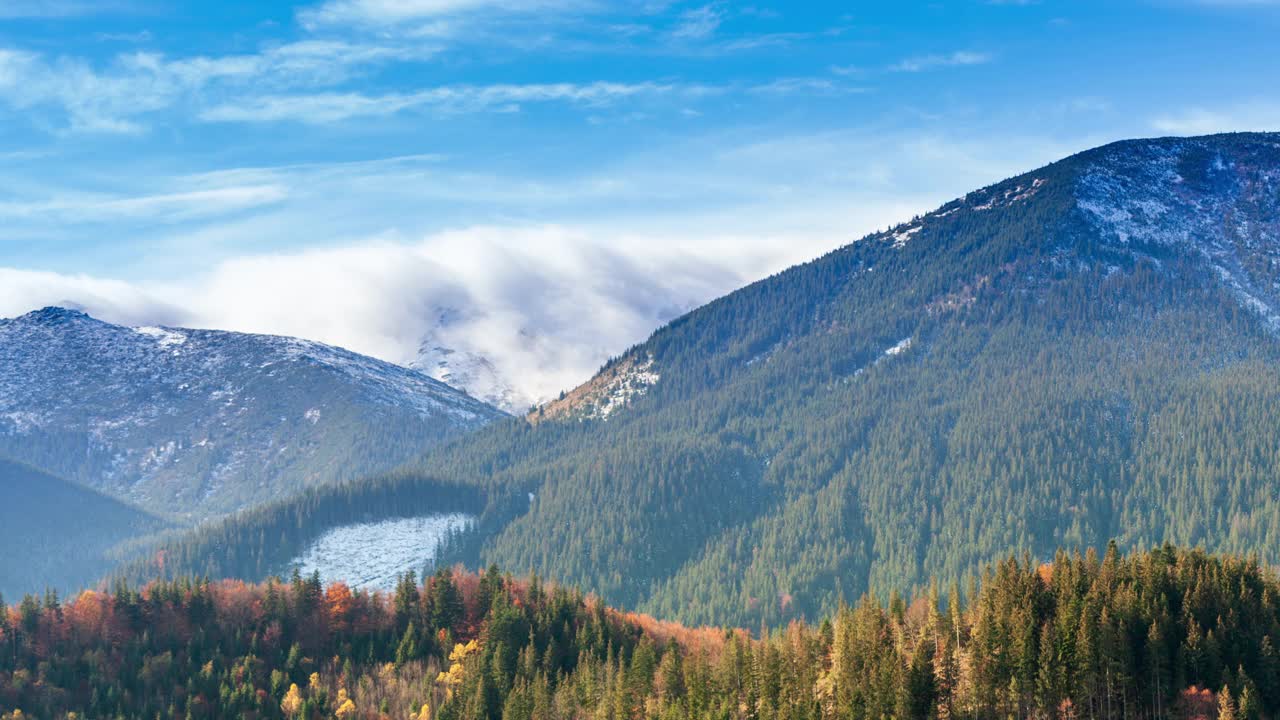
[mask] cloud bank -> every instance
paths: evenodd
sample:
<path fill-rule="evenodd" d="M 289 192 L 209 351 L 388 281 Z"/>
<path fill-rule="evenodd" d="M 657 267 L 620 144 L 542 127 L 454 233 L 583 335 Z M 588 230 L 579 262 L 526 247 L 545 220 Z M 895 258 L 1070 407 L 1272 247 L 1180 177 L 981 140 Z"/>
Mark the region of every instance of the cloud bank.
<path fill-rule="evenodd" d="M 710 254 L 712 244 L 643 236 L 594 237 L 586 230 L 551 225 L 539 227 L 480 227 L 437 234 L 417 242 L 372 241 L 351 246 L 237 258 L 220 263 L 210 274 L 179 286 L 162 283 L 130 283 L 92 276 L 0 269 L 0 316 L 14 316 L 43 305 L 71 305 L 107 321 L 133 325 L 157 323 L 298 336 L 315 339 L 402 364 L 414 362 L 424 342 L 491 363 L 497 375 L 511 385 L 510 409 L 519 409 L 584 381 L 611 355 L 643 339 L 662 323 L 748 281 L 794 261 L 794 252 L 752 239 L 721 238 L 719 243 L 746 245 L 730 265 Z"/>

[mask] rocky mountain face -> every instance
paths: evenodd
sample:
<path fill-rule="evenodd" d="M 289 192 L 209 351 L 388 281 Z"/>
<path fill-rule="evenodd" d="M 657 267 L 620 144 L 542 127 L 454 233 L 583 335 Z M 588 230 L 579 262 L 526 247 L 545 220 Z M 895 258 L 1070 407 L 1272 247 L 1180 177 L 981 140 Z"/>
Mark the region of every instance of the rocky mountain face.
<path fill-rule="evenodd" d="M 9 456 L 162 514 L 196 518 L 234 510 L 315 484 L 377 472 L 502 416 L 500 411 L 423 374 L 329 346 L 292 338 L 176 328 L 123 327 L 101 322 L 75 310 L 51 307 L 0 323 L 0 456 Z"/>

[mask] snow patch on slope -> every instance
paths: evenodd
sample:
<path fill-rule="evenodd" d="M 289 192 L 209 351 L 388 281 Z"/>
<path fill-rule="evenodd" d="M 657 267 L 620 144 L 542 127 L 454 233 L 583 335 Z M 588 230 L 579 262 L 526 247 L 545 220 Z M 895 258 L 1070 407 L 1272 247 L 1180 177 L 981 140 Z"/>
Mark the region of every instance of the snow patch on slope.
<path fill-rule="evenodd" d="M 158 327 L 149 326 L 133 328 L 137 333 L 154 339 L 159 347 L 164 348 L 169 348 L 182 345 L 187 342 L 187 338 L 184 334 L 166 328 Z"/>
<path fill-rule="evenodd" d="M 317 571 L 325 582 L 341 581 L 356 589 L 393 591 L 400 575 L 411 570 L 421 574 L 434 558 L 440 544 L 452 534 L 465 531 L 474 525 L 474 516 L 461 513 L 444 514 L 350 525 L 330 530 L 322 535 L 290 564 L 306 577 Z"/>
<path fill-rule="evenodd" d="M 607 367 L 589 381 L 563 396 L 534 410 L 526 417 L 532 422 L 561 418 L 575 418 L 580 421 L 595 420 L 605 420 L 647 393 L 661 378 L 652 355 L 645 355 L 643 359 L 633 356 L 625 357 Z"/>
<path fill-rule="evenodd" d="M 986 197 L 985 202 L 971 207 L 976 211 L 988 211 L 1003 207 L 1007 207 L 1026 200 L 1035 195 L 1044 185 L 1046 181 L 1041 178 L 1036 178 L 1026 185 L 1018 184 L 1001 192 L 995 191 L 980 191 L 989 193 Z M 971 199 L 977 194 L 977 199 L 981 199 L 981 193 L 969 195 Z"/>
<path fill-rule="evenodd" d="M 883 354 L 887 357 L 892 357 L 900 355 L 904 353 L 912 347 L 913 341 L 911 337 L 907 337 L 886 350 Z"/>
<path fill-rule="evenodd" d="M 646 394 L 650 388 L 659 382 L 661 376 L 654 369 L 654 358 L 648 357 L 645 362 L 632 366 L 612 380 L 608 385 L 602 398 L 592 410 L 583 417 L 587 419 L 599 418 L 606 419 L 617 410 L 630 404 L 633 400 Z"/>
<path fill-rule="evenodd" d="M 892 233 L 893 247 L 899 249 L 904 248 L 912 236 L 923 230 L 922 226 L 919 225 Z"/>

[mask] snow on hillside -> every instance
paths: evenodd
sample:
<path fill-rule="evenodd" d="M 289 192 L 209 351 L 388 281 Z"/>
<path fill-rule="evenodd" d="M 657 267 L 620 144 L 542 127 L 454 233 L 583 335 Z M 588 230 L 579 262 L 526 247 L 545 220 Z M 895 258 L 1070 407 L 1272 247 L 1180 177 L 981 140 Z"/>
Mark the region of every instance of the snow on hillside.
<path fill-rule="evenodd" d="M 438 515 L 356 524 L 328 530 L 291 563 L 306 577 L 317 571 L 325 582 L 341 581 L 356 589 L 393 591 L 400 575 L 411 570 L 421 574 L 434 557 L 439 544 L 452 533 L 464 531 L 474 523 L 474 516 L 460 513 Z"/>
<path fill-rule="evenodd" d="M 1234 294 L 1242 307 L 1257 315 L 1275 331 L 1280 331 L 1280 287 L 1267 269 L 1280 266 L 1280 145 L 1255 143 L 1234 146 L 1214 138 L 1124 142 L 1093 152 L 1078 184 L 1077 205 L 1088 222 L 1108 241 L 1138 252 L 1150 252 L 1144 248 L 1186 249 L 1205 258 L 1208 271 Z"/>

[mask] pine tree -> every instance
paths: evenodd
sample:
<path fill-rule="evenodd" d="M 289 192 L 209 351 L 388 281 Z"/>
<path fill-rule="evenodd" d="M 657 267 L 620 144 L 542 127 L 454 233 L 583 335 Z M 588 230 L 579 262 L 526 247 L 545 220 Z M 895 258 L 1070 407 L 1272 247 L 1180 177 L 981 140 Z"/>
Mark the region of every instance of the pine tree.
<path fill-rule="evenodd" d="M 1219 701 L 1219 705 L 1218 720 L 1238 720 L 1235 703 L 1229 688 L 1225 684 L 1218 695 Z"/>
<path fill-rule="evenodd" d="M 453 580 L 451 572 L 442 568 L 434 576 L 431 587 L 433 616 L 432 620 L 434 628 L 453 630 L 462 616 L 462 599 Z"/>
<path fill-rule="evenodd" d="M 405 628 L 411 624 L 418 611 L 419 599 L 419 594 L 416 575 L 412 569 L 398 577 L 394 598 L 395 621 L 397 628 Z"/>
<path fill-rule="evenodd" d="M 395 663 L 402 666 L 418 657 L 417 633 L 414 623 L 410 621 L 397 647 L 395 654 Z"/>

